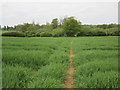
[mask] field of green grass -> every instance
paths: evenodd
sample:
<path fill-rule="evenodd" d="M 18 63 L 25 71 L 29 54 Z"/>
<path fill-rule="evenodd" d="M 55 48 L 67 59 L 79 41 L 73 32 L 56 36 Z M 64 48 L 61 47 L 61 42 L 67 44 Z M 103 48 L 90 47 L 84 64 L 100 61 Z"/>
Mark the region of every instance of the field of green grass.
<path fill-rule="evenodd" d="M 74 85 L 78 88 L 117 88 L 118 86 L 118 47 L 119 49 L 118 42 L 118 38 L 116 37 L 92 37 L 86 38 L 83 37 L 79 38 L 75 38 L 74 41 L 75 42 L 73 47 L 73 51 L 76 56 L 72 59 L 74 59 L 74 64 L 76 71 L 74 75 L 75 81 Z"/>
<path fill-rule="evenodd" d="M 119 49 L 118 42 L 118 37 L 113 36 L 107 37 L 108 36 L 104 37 L 61 37 L 57 38 L 49 37 L 30 37 L 32 38 L 26 37 L 2 37 L 2 55 L 3 77 L 2 82 L 3 88 L 64 88 L 64 82 L 66 78 L 69 65 L 70 42 L 73 41 L 73 53 L 76 57 L 73 57 L 73 62 L 75 70 L 73 77 L 74 77 L 74 87 L 77 88 L 117 88 L 118 86 L 118 47 Z"/>

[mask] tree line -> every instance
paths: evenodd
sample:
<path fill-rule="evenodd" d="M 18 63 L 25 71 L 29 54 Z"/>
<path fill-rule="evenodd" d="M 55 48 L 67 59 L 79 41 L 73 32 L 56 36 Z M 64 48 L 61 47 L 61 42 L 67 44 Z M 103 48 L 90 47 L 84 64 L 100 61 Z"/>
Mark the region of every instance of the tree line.
<path fill-rule="evenodd" d="M 4 31 L 13 31 L 11 32 L 7 32 L 2 34 L 2 36 L 13 36 L 30 37 L 65 37 L 69 36 L 68 37 L 74 36 L 78 37 L 76 36 L 119 36 L 120 34 L 120 30 L 118 29 L 119 25 L 117 24 L 111 24 L 95 25 L 82 25 L 82 24 L 79 20 L 75 19 L 75 17 L 71 16 L 73 17 L 66 17 L 62 19 L 57 19 L 59 18 L 52 19 L 52 21 L 50 23 L 46 22 L 48 23 L 41 25 L 33 23 L 35 22 L 31 23 L 26 23 L 17 25 L 12 27 L 6 26 L 5 26 L 2 28 L 1 29 L 2 31 L 6 30 Z"/>

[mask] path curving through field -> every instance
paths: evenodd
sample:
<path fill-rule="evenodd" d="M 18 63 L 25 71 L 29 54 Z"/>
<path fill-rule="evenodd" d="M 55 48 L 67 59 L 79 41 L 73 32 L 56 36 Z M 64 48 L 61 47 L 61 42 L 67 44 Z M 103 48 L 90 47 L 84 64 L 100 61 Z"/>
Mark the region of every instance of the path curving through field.
<path fill-rule="evenodd" d="M 72 57 L 74 57 L 72 50 L 73 48 L 72 49 L 73 41 L 71 41 L 71 45 L 70 49 L 69 60 L 70 61 L 69 65 L 68 74 L 66 78 L 66 80 L 64 84 L 64 87 L 67 88 L 75 88 L 73 86 L 74 80 L 72 76 L 75 70 L 74 71 L 74 67 L 72 61 L 73 61 Z"/>

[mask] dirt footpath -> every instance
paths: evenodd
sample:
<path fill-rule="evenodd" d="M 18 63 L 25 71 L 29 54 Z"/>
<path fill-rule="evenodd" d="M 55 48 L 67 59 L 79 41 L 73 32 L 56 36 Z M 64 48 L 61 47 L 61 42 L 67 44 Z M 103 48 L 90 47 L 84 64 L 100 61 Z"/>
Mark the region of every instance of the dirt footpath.
<path fill-rule="evenodd" d="M 75 88 L 73 86 L 74 80 L 72 76 L 75 70 L 74 71 L 74 67 L 72 61 L 73 61 L 72 57 L 74 57 L 72 50 L 73 41 L 71 41 L 71 45 L 70 50 L 69 59 L 70 63 L 69 64 L 68 75 L 67 75 L 64 87 L 67 88 Z"/>

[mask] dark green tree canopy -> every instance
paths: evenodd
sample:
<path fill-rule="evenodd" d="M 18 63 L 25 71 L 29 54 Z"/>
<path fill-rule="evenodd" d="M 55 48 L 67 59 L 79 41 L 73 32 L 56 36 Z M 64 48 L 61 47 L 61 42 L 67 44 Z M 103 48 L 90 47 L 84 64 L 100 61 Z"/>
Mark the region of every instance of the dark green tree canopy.
<path fill-rule="evenodd" d="M 41 24 L 43 25 L 38 24 L 33 21 L 32 23 L 26 23 L 20 24 L 13 26 L 2 26 L 0 29 L 4 31 L 14 31 L 14 32 L 6 34 L 3 34 L 3 36 L 20 36 L 21 34 L 22 33 L 23 35 L 21 36 L 32 37 L 45 36 L 49 37 L 47 36 L 59 37 L 66 36 L 64 37 L 69 36 L 119 36 L 120 34 L 120 29 L 119 31 L 120 24 L 107 24 L 91 25 L 86 25 L 88 24 L 81 25 L 81 21 L 80 23 L 77 19 L 76 20 L 74 16 L 68 17 L 67 16 L 63 18 L 56 18 L 52 19 L 52 22 L 48 22 L 45 24 Z M 20 33 L 20 35 L 18 33 L 19 31 Z M 17 33 L 13 33 L 16 32 L 17 32 Z"/>
<path fill-rule="evenodd" d="M 81 22 L 78 21 L 72 17 L 73 18 L 68 18 L 66 22 L 64 23 L 64 27 L 63 27 L 65 31 L 67 36 L 75 36 L 80 30 Z"/>
<path fill-rule="evenodd" d="M 58 27 L 58 19 L 56 18 L 52 20 L 51 24 L 53 28 L 54 29 Z"/>

